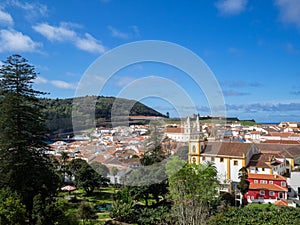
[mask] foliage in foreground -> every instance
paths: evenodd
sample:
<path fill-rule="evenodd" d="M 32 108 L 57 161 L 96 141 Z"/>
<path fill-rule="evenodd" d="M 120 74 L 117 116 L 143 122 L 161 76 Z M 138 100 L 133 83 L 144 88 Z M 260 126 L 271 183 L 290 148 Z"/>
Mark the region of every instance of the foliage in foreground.
<path fill-rule="evenodd" d="M 217 190 L 219 183 L 217 177 L 217 172 L 215 168 L 211 165 L 202 165 L 188 164 L 177 173 L 169 178 L 169 188 L 171 200 L 173 201 L 172 212 L 178 222 L 178 224 L 183 225 L 206 224 L 207 220 L 212 213 L 218 202 L 218 198 L 215 197 L 218 196 Z"/>
<path fill-rule="evenodd" d="M 264 225 L 268 225 L 272 224 L 283 225 L 289 224 L 290 225 L 298 225 L 300 220 L 300 209 L 291 207 L 284 207 L 268 204 L 261 205 L 259 204 L 251 204 L 246 207 L 240 208 L 235 208 L 231 207 L 227 208 L 224 212 L 221 212 L 210 218 L 210 225 L 224 225 L 228 224 L 229 225 L 233 224 L 246 225 L 257 225 L 255 224 Z"/>
<path fill-rule="evenodd" d="M 11 192 L 9 189 L 3 189 L 1 190 L 0 191 L 0 224 L 13 225 L 23 225 L 26 217 L 26 210 L 25 205 L 21 203 L 20 197 L 15 193 Z"/>
<path fill-rule="evenodd" d="M 0 166 L 0 189 L 5 190 L 10 189 L 12 193 L 17 193 L 21 204 L 25 206 L 27 219 L 31 225 L 37 223 L 32 212 L 35 210 L 34 205 L 34 200 L 38 195 L 42 203 L 46 201 L 53 203 L 55 195 L 59 186 L 59 178 L 50 162 L 49 158 L 44 153 L 48 148 L 45 142 L 47 139 L 46 134 L 45 119 L 41 111 L 42 107 L 39 103 L 38 97 L 44 93 L 33 89 L 33 82 L 37 76 L 34 66 L 30 65 L 26 59 L 19 55 L 12 55 L 5 60 L 0 68 Z M 14 203 L 21 207 L 17 200 L 8 196 L 2 200 L 10 205 Z M 3 224 L 10 224 L 14 220 L 9 218 L 10 222 L 6 222 Z M 41 208 L 38 212 L 45 213 L 44 208 Z"/>

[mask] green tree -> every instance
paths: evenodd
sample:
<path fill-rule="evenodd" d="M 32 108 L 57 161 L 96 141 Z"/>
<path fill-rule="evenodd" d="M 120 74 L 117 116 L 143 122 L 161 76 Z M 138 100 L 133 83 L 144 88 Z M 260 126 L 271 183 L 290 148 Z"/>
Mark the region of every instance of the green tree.
<path fill-rule="evenodd" d="M 217 177 L 217 172 L 215 168 L 211 166 L 205 165 L 188 164 L 177 173 L 169 178 L 169 183 L 170 199 L 174 202 L 172 207 L 173 213 L 178 222 L 178 224 L 183 225 L 205 224 L 209 216 L 212 212 L 212 209 L 215 205 L 218 199 L 217 200 L 218 193 L 217 189 L 219 185 Z"/>
<path fill-rule="evenodd" d="M 134 199 L 130 189 L 128 187 L 124 187 L 116 193 L 115 201 L 113 203 L 110 213 L 111 218 L 113 218 L 118 221 L 131 223 L 135 221 L 135 216 L 137 213 L 135 210 L 136 202 Z"/>
<path fill-rule="evenodd" d="M 78 217 L 82 219 L 83 225 L 87 222 L 92 219 L 95 219 L 97 215 L 96 216 L 96 212 L 93 209 L 91 205 L 86 203 L 82 203 L 79 207 L 78 212 Z"/>
<path fill-rule="evenodd" d="M 40 194 L 45 198 L 54 196 L 57 190 L 59 180 L 48 157 L 44 153 L 47 148 L 45 141 L 47 132 L 44 122 L 45 120 L 43 115 L 38 97 L 44 93 L 33 89 L 32 84 L 37 75 L 33 66 L 29 64 L 27 60 L 18 55 L 11 55 L 0 68 L 0 162 L 0 173 L 1 177 L 0 184 L 0 188 L 8 187 L 19 194 L 23 203 L 26 205 L 26 209 L 30 224 L 33 223 L 32 218 L 33 200 L 35 195 Z"/>
<path fill-rule="evenodd" d="M 136 217 L 137 217 L 137 220 L 138 224 L 149 225 L 159 225 L 176 224 L 176 222 L 170 213 L 170 207 L 166 206 L 158 206 L 154 208 L 144 208 L 140 210 Z"/>
<path fill-rule="evenodd" d="M 168 177 L 170 177 L 176 174 L 186 163 L 186 161 L 185 161 L 178 156 L 177 155 L 173 155 L 175 156 L 172 156 L 168 162 L 167 161 L 165 168 L 166 166 L 166 173 Z"/>
<path fill-rule="evenodd" d="M 69 164 L 69 169 L 72 175 L 75 176 L 79 169 L 83 166 L 87 164 L 87 162 L 85 160 L 78 158 L 77 159 L 73 159 Z"/>
<path fill-rule="evenodd" d="M 143 156 L 140 160 L 142 165 L 147 166 L 155 164 L 153 163 L 158 163 L 162 161 L 166 158 L 166 154 L 163 152 L 161 143 L 163 136 L 163 135 L 160 124 L 158 121 L 149 125 L 149 127 L 150 137 L 146 140 L 145 145 L 145 152 Z"/>
<path fill-rule="evenodd" d="M 99 162 L 92 162 L 90 165 L 97 173 L 104 177 L 108 177 L 107 176 L 109 172 L 109 170 L 106 166 Z"/>
<path fill-rule="evenodd" d="M 126 184 L 130 185 L 131 187 L 133 198 L 137 200 L 142 199 L 145 201 L 145 205 L 148 206 L 150 202 L 148 201 L 151 196 L 156 200 L 156 203 L 159 203 L 161 196 L 163 199 L 167 192 L 167 177 L 165 173 L 165 169 L 164 160 L 166 156 L 162 149 L 161 143 L 163 135 L 162 130 L 159 120 L 150 124 L 150 135 L 145 144 L 145 148 L 146 148 L 144 156 L 140 159 L 141 163 L 144 167 L 138 169 L 131 172 L 126 178 Z"/>
<path fill-rule="evenodd" d="M 95 171 L 89 164 L 85 162 L 86 163 L 81 162 L 82 164 L 80 168 L 76 171 L 75 176 L 75 182 L 76 186 L 84 189 L 86 193 L 86 194 L 91 195 L 94 191 L 95 188 L 102 185 L 106 185 L 109 181 L 108 179 L 102 176 Z"/>
<path fill-rule="evenodd" d="M 21 225 L 25 224 L 26 214 L 26 212 L 25 205 L 22 204 L 20 198 L 17 194 L 12 192 L 8 189 L 1 189 L 0 192 L 0 224 L 11 225 Z"/>
<path fill-rule="evenodd" d="M 271 204 L 250 204 L 244 207 L 229 207 L 213 216 L 209 220 L 209 224 L 214 225 L 228 225 L 237 224 L 246 225 L 251 224 L 268 225 L 272 224 L 281 225 L 287 225 L 285 224 L 294 225 L 298 225 L 300 216 L 300 208 L 278 206 Z"/>
<path fill-rule="evenodd" d="M 69 158 L 69 153 L 64 151 L 62 153 L 61 151 L 60 160 L 60 168 L 62 175 L 62 182 L 65 183 L 65 179 L 68 171 L 68 165 L 67 161 Z"/>
<path fill-rule="evenodd" d="M 34 150 L 45 147 L 46 134 L 45 119 L 41 111 L 41 106 L 37 97 L 45 93 L 37 91 L 32 88 L 33 81 L 37 75 L 34 67 L 28 64 L 27 60 L 18 55 L 15 55 L 8 57 L 0 69 L 0 92 L 1 100 L 0 108 L 1 112 L 0 123 L 1 130 L 0 135 L 0 146 L 2 150 L 23 150 L 24 148 Z"/>
<path fill-rule="evenodd" d="M 244 195 L 248 192 L 250 183 L 247 179 L 248 179 L 248 172 L 246 168 L 244 167 L 242 167 L 239 171 L 239 178 L 240 180 L 237 186 L 238 189 L 240 190 L 242 199 L 242 206 L 245 205 L 247 200 L 244 197 Z"/>

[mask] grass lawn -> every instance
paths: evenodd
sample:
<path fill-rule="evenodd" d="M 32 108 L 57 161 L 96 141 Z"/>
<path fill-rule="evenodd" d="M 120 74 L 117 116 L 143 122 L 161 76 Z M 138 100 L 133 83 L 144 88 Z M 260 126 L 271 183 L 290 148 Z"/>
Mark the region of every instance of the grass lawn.
<path fill-rule="evenodd" d="M 109 187 L 105 188 L 101 188 L 95 189 L 93 195 L 87 196 L 82 188 L 75 191 L 69 192 L 61 192 L 58 194 L 58 198 L 63 202 L 67 211 L 76 213 L 79 207 L 82 202 L 88 202 L 94 208 L 100 207 L 101 209 L 99 212 L 97 209 L 97 221 L 93 221 L 89 224 L 103 224 L 106 220 L 110 219 L 109 212 L 109 208 L 102 207 L 103 205 L 108 204 L 112 204 L 113 200 L 114 194 L 117 190 L 116 191 L 114 187 Z"/>

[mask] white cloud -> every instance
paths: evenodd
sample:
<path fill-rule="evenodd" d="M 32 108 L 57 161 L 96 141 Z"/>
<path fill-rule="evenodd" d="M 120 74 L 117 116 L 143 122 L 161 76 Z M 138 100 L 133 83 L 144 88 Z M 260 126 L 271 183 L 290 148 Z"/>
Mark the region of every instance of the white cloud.
<path fill-rule="evenodd" d="M 131 27 L 133 31 L 134 36 L 139 37 L 140 37 L 140 32 L 138 26 L 134 25 L 131 26 Z"/>
<path fill-rule="evenodd" d="M 61 22 L 59 26 L 52 26 L 46 23 L 43 23 L 32 27 L 34 30 L 42 35 L 46 38 L 51 41 L 65 42 L 69 42 L 76 46 L 77 48 L 88 52 L 95 53 L 104 53 L 105 51 L 105 47 L 100 43 L 102 42 L 96 39 L 91 35 L 87 33 L 85 33 L 84 37 L 80 37 L 75 31 L 70 28 L 70 26 L 74 27 L 75 25 L 74 24 L 66 23 L 62 23 Z"/>
<path fill-rule="evenodd" d="M 73 83 L 65 82 L 67 81 L 57 80 L 47 80 L 46 78 L 39 76 L 38 76 L 35 81 L 36 84 L 50 84 L 60 89 L 68 89 L 75 90 L 77 86 L 77 84 Z"/>
<path fill-rule="evenodd" d="M 58 88 L 63 89 L 69 89 L 73 90 L 76 89 L 76 85 L 72 83 L 64 82 L 66 81 L 57 80 L 53 80 L 49 82 L 51 83 L 51 84 Z"/>
<path fill-rule="evenodd" d="M 280 15 L 281 22 L 293 24 L 300 28 L 300 1 L 298 0 L 275 0 L 275 5 L 278 7 Z"/>
<path fill-rule="evenodd" d="M 42 16 L 43 17 L 47 16 L 48 12 L 48 10 L 47 6 L 39 3 L 35 3 L 23 2 L 16 0 L 10 0 L 8 3 L 9 5 L 14 6 L 20 8 L 24 10 L 26 14 L 25 13 L 25 18 L 29 20 L 33 19 L 34 18 Z"/>
<path fill-rule="evenodd" d="M 121 38 L 121 39 L 125 39 L 129 38 L 129 34 L 122 32 L 115 28 L 111 26 L 108 26 L 108 28 L 111 32 L 112 37 Z"/>
<path fill-rule="evenodd" d="M 219 0 L 215 5 L 220 12 L 221 14 L 226 15 L 235 15 L 240 13 L 246 9 L 247 1 L 249 0 Z"/>
<path fill-rule="evenodd" d="M 34 52 L 38 51 L 38 48 L 43 45 L 42 44 L 38 42 L 34 42 L 29 36 L 23 34 L 23 33 L 13 30 L 0 30 L 0 52 L 4 52 L 8 51 L 10 52 L 14 51 L 25 52 Z"/>
<path fill-rule="evenodd" d="M 130 31 L 126 33 L 121 31 L 116 28 L 112 26 L 111 26 L 106 27 L 110 30 L 112 38 L 113 37 L 123 39 L 133 38 L 140 37 L 140 34 L 138 26 L 134 25 L 133 25 L 129 27 L 130 29 Z"/>
<path fill-rule="evenodd" d="M 51 41 L 65 41 L 72 40 L 76 39 L 76 33 L 72 30 L 71 30 L 64 26 L 66 25 L 61 23 L 59 27 L 52 26 L 46 23 L 43 23 L 32 27 L 34 30 L 42 35 Z"/>
<path fill-rule="evenodd" d="M 48 83 L 48 80 L 40 76 L 39 76 L 35 79 L 35 83 L 38 84 L 44 84 Z"/>
<path fill-rule="evenodd" d="M 101 54 L 105 52 L 105 48 L 101 43 L 100 41 L 96 39 L 92 36 L 90 34 L 86 33 L 85 36 L 85 38 L 81 38 L 77 37 L 75 43 L 75 44 L 79 49 L 93 53 L 99 53 Z"/>
<path fill-rule="evenodd" d="M 14 22 L 12 17 L 9 13 L 5 12 L 0 9 L 0 24 L 11 26 L 12 26 Z"/>

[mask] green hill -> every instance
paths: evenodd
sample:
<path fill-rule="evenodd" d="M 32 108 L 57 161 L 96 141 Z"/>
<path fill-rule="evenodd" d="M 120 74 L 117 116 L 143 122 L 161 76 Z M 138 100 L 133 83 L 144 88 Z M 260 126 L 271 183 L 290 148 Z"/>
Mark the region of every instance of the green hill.
<path fill-rule="evenodd" d="M 103 97 L 88 96 L 84 97 L 80 97 L 75 99 L 71 98 L 65 99 L 56 99 L 42 98 L 41 102 L 44 107 L 44 111 L 47 119 L 46 123 L 51 133 L 56 135 L 66 133 L 72 133 L 72 110 L 73 102 L 77 102 L 77 104 L 80 104 L 80 114 L 78 115 L 81 126 L 82 124 L 82 129 L 86 129 L 85 124 L 89 124 L 85 120 L 88 109 L 95 109 L 95 117 L 97 126 L 104 126 L 106 127 L 111 126 L 111 110 L 114 103 L 116 108 L 117 107 L 120 117 L 128 115 L 133 116 L 137 115 L 152 116 L 160 116 L 164 117 L 164 115 L 141 103 L 134 100 L 123 99 L 112 97 Z M 97 99 L 95 107 L 89 105 L 95 97 Z"/>

